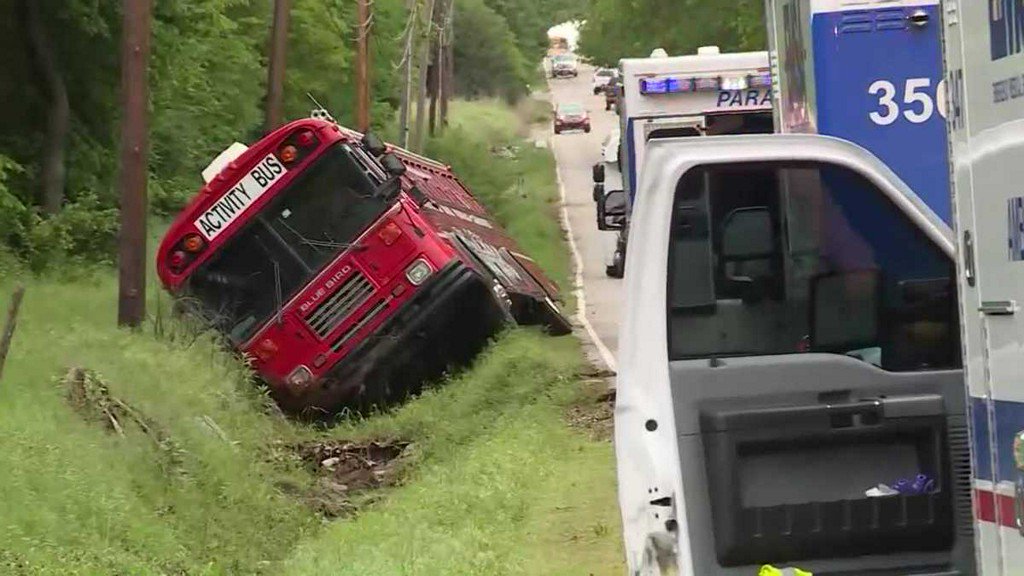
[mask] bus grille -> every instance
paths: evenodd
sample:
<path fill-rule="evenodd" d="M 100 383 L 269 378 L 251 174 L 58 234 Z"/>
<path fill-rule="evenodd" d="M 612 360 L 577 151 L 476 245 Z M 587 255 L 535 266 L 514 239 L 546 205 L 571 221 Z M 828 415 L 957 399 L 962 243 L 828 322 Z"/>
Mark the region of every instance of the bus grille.
<path fill-rule="evenodd" d="M 306 323 L 321 339 L 325 338 L 344 321 L 347 316 L 366 302 L 373 292 L 375 288 L 362 273 L 356 271 L 341 287 L 322 304 L 306 319 Z"/>
<path fill-rule="evenodd" d="M 388 300 L 385 299 L 380 301 L 369 310 L 365 314 L 359 321 L 348 328 L 332 345 L 332 351 L 337 352 L 358 332 L 375 318 L 380 313 L 387 308 Z"/>

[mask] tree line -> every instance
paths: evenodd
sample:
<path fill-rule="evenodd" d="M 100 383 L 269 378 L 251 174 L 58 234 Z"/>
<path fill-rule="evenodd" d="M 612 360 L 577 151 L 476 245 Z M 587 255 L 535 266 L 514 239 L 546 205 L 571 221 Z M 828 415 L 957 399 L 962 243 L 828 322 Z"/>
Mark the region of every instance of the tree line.
<path fill-rule="evenodd" d="M 670 55 L 694 54 L 701 45 L 717 45 L 724 51 L 764 50 L 766 46 L 763 0 L 591 0 L 581 32 L 580 51 L 599 65 L 613 66 L 623 57 L 647 57 L 654 49 L 663 48 Z"/>
<path fill-rule="evenodd" d="M 0 256 L 13 256 L 37 269 L 79 260 L 108 261 L 113 258 L 117 229 L 117 140 L 119 136 L 121 0 L 0 0 L 0 48 L 6 56 L 0 87 L 0 203 Z M 156 215 L 173 214 L 199 189 L 199 170 L 232 141 L 252 142 L 263 134 L 268 44 L 273 9 L 271 0 L 153 0 L 152 51 L 150 62 L 150 212 Z M 581 0 L 453 0 L 454 84 L 456 96 L 518 98 L 524 94 L 545 45 L 548 25 L 574 12 Z M 314 96 L 343 124 L 353 125 L 355 110 L 356 3 L 352 0 L 291 0 L 284 98 L 285 119 L 305 117 L 313 106 L 306 94 Z M 411 14 L 422 15 L 429 0 L 374 0 L 371 34 L 371 116 L 376 130 L 393 128 L 403 89 L 402 60 L 407 56 L 403 38 L 412 25 L 416 42 L 429 42 L 431 27 Z"/>

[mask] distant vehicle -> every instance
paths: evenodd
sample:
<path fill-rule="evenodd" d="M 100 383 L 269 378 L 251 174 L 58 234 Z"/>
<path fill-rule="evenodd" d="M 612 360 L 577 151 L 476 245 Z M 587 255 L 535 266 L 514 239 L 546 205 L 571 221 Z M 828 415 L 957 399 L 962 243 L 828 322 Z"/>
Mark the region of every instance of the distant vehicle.
<path fill-rule="evenodd" d="M 605 88 L 607 86 L 613 82 L 617 76 L 617 71 L 609 68 L 599 68 L 594 74 L 592 82 L 592 91 L 594 95 L 600 94 Z"/>
<path fill-rule="evenodd" d="M 567 130 L 582 130 L 588 134 L 591 129 L 590 117 L 588 111 L 578 104 L 560 104 L 556 109 L 554 115 L 554 130 L 555 134 L 560 134 Z"/>
<path fill-rule="evenodd" d="M 604 96 L 605 104 L 605 110 L 608 111 L 617 106 L 622 84 L 620 78 L 615 77 L 601 88 L 601 92 Z"/>
<path fill-rule="evenodd" d="M 287 124 L 248 147 L 238 143 L 224 152 L 203 173 L 206 185 L 170 226 L 158 251 L 157 270 L 164 287 L 176 297 L 180 307 L 221 332 L 236 351 L 245 355 L 282 407 L 294 412 L 332 412 L 344 406 L 383 402 L 443 372 L 450 364 L 466 362 L 506 321 L 547 324 L 553 333 L 567 333 L 571 326 L 556 308 L 557 288 L 502 229 L 447 166 L 336 125 L 325 113 Z"/>
<path fill-rule="evenodd" d="M 551 76 L 555 78 L 566 77 L 572 77 L 574 78 L 578 76 L 578 61 L 575 55 L 571 53 L 554 55 L 551 59 Z"/>
<path fill-rule="evenodd" d="M 663 50 L 655 50 L 650 58 L 620 60 L 620 86 L 612 100 L 619 116 L 623 151 L 620 165 L 627 197 L 627 218 L 618 240 L 613 261 L 625 264 L 630 217 L 642 176 L 643 158 L 651 142 L 665 138 L 751 133 L 771 133 L 773 129 L 771 101 L 771 77 L 768 52 L 721 53 L 716 46 L 699 47 L 696 54 L 672 57 L 665 56 Z M 622 277 L 624 266 L 618 266 L 611 277 Z"/>

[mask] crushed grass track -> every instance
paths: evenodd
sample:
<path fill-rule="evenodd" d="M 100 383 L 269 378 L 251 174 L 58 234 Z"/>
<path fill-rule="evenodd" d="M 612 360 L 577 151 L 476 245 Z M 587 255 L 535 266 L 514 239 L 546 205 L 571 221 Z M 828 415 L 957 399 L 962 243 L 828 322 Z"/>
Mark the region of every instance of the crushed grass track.
<path fill-rule="evenodd" d="M 573 337 L 551 339 L 534 330 L 516 329 L 501 336 L 470 369 L 390 413 L 343 420 L 328 430 L 297 424 L 282 418 L 253 386 L 247 370 L 204 336 L 196 340 L 170 326 L 133 333 L 114 328 L 116 287 L 113 274 L 105 270 L 29 279 L 4 265 L 0 294 L 4 301 L 18 277 L 29 287 L 0 393 L 0 574 L 164 574 L 556 575 L 622 574 L 612 446 L 568 426 L 566 416 L 577 404 L 593 402 L 602 390 L 581 385 L 581 353 Z M 456 106 L 454 127 L 443 139 L 431 142 L 431 153 L 444 157 L 563 287 L 570 269 L 553 212 L 556 194 L 550 153 L 516 140 L 515 115 L 486 102 Z M 365 441 L 379 439 L 412 440 L 392 469 L 391 488 L 344 495 L 356 514 L 328 522 L 312 503 L 319 480 L 293 447 L 326 441 Z M 112 395 L 154 423 L 174 448 L 174 459 L 164 458 L 160 446 L 135 427 L 127 427 L 123 436 L 82 417 L 69 402 L 59 380 L 74 366 L 94 370 Z M 464 141 L 471 126 L 487 126 L 489 143 Z M 516 146 L 514 156 L 496 159 L 491 146 Z M 152 288 L 151 309 L 166 307 Z"/>

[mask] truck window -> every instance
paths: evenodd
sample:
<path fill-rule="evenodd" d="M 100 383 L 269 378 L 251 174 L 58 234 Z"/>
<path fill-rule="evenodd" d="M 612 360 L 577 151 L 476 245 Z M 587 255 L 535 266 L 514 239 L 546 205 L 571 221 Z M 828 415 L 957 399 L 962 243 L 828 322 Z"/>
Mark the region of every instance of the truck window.
<path fill-rule="evenodd" d="M 728 356 L 784 354 L 815 352 L 845 354 L 891 371 L 910 371 L 960 367 L 959 334 L 953 262 L 869 181 L 848 169 L 828 164 L 751 164 L 700 167 L 690 171 L 679 181 L 675 195 L 669 251 L 668 303 L 669 353 L 672 360 Z"/>

